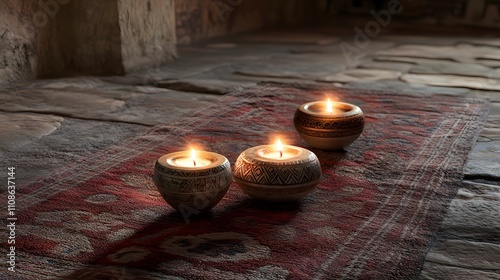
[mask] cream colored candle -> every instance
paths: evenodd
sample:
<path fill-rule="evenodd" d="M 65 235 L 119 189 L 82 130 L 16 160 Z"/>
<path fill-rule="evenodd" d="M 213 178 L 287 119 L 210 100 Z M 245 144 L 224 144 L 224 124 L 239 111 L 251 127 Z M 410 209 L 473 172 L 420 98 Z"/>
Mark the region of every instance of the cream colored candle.
<path fill-rule="evenodd" d="M 216 157 L 213 156 L 205 152 L 201 152 L 201 156 L 198 156 L 198 152 L 193 149 L 189 151 L 184 151 L 170 157 L 167 157 L 167 163 L 173 166 L 184 167 L 188 168 L 203 167 L 210 165 Z"/>
<path fill-rule="evenodd" d="M 257 151 L 258 155 L 264 158 L 273 160 L 286 161 L 297 157 L 302 154 L 301 148 L 287 145 L 283 145 L 279 139 L 275 145 L 266 145 L 262 146 L 262 148 Z"/>

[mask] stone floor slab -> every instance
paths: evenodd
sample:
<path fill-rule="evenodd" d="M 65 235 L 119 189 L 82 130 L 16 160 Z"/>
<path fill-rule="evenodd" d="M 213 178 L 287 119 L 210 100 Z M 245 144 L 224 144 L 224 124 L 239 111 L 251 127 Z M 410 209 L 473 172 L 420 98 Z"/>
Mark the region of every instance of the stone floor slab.
<path fill-rule="evenodd" d="M 246 82 L 230 81 L 218 79 L 209 79 L 185 78 L 187 79 L 175 80 L 163 81 L 159 82 L 158 86 L 166 88 L 173 90 L 189 92 L 204 93 L 214 94 L 218 95 L 222 95 L 227 94 L 234 91 L 239 88 L 244 87 L 248 87 L 256 85 L 256 83 L 250 82 Z"/>
<path fill-rule="evenodd" d="M 314 45 L 298 46 L 294 46 L 288 50 L 292 54 L 299 54 L 301 55 L 306 54 L 310 55 L 323 54 L 330 54 L 336 52 L 341 52 L 341 49 L 340 49 L 338 44 L 334 44 L 330 45 Z M 337 40 L 340 41 L 340 39 Z"/>
<path fill-rule="evenodd" d="M 321 79 L 317 79 L 317 81 L 326 82 L 335 82 L 346 83 L 360 81 L 374 81 L 388 79 L 396 79 L 400 77 L 402 73 L 397 71 L 388 70 L 368 69 L 350 69 L 334 75 L 329 75 Z"/>
<path fill-rule="evenodd" d="M 500 103 L 500 92 L 496 91 L 488 91 L 476 90 L 472 90 L 470 94 L 470 96 L 474 97 L 478 97 L 486 99 L 492 102 L 495 102 Z"/>
<path fill-rule="evenodd" d="M 238 38 L 244 42 L 261 43 L 272 43 L 295 44 L 305 44 L 328 45 L 333 44 L 339 41 L 336 37 L 315 33 L 309 32 L 305 33 L 295 32 L 281 32 L 277 31 L 275 32 L 260 32 L 257 34 L 252 34 L 239 36 Z"/>
<path fill-rule="evenodd" d="M 485 127 L 481 133 L 480 136 L 486 138 L 490 141 L 495 141 L 500 140 L 500 128 L 495 128 Z M 498 125 L 498 123 L 494 124 L 497 125 Z"/>
<path fill-rule="evenodd" d="M 15 151 L 9 150 L 0 155 L 0 161 L 7 165 L 16 167 L 16 184 L 21 185 L 28 184 L 43 175 L 47 175 L 87 155 L 107 148 L 146 131 L 147 127 L 141 125 L 113 122 L 107 122 L 66 118 L 60 124 L 59 128 L 51 133 L 40 138 L 34 139 L 28 144 L 17 148 Z M 34 115 L 42 118 L 55 118 L 57 121 L 59 117 L 44 115 Z M 40 121 L 35 123 L 40 126 Z M 29 118 L 23 118 L 23 120 L 29 120 Z M 35 126 L 31 129 L 37 129 Z"/>
<path fill-rule="evenodd" d="M 424 65 L 419 65 L 411 67 L 409 72 L 415 74 L 446 74 L 463 76 L 491 78 L 496 79 L 500 78 L 500 72 L 495 69 L 482 65 L 472 64 L 466 63 L 444 62 L 435 62 L 435 63 Z"/>
<path fill-rule="evenodd" d="M 126 101 L 122 100 L 100 96 L 96 94 L 74 90 L 64 90 L 38 89 L 36 90 L 21 90 L 0 95 L 0 110 L 11 112 L 31 112 L 52 114 L 67 116 L 85 117 L 92 118 L 95 116 L 105 115 L 123 109 Z M 91 112 L 88 108 L 92 108 Z"/>
<path fill-rule="evenodd" d="M 142 95 L 126 102 L 126 109 L 125 109 L 107 116 L 102 120 L 114 120 L 122 122 L 132 123 L 150 126 L 174 121 L 187 114 L 194 109 L 200 108 L 211 104 L 217 100 L 219 96 L 204 94 L 199 98 L 195 95 L 191 95 L 191 101 L 176 99 L 175 96 L 162 94 L 149 94 L 147 95 Z M 176 94 L 184 94 L 180 92 L 176 92 Z"/>
<path fill-rule="evenodd" d="M 464 62 L 472 60 L 471 59 L 469 54 L 464 57 L 457 57 L 457 48 L 454 46 L 439 46 L 417 45 L 410 44 L 408 45 L 402 45 L 391 49 L 385 50 L 380 51 L 376 53 L 379 56 L 396 56 L 401 57 L 420 58 L 439 59 L 443 59 L 460 62 Z"/>
<path fill-rule="evenodd" d="M 478 58 L 477 60 L 476 58 L 476 63 L 490 67 L 495 68 L 500 68 L 500 62 L 499 60 L 495 60 L 485 59 Z"/>
<path fill-rule="evenodd" d="M 396 42 L 402 45 L 420 45 L 443 46 L 452 46 L 462 41 L 466 41 L 465 37 L 443 36 L 431 36 L 413 35 L 415 34 L 410 35 L 390 34 L 383 34 L 379 36 L 378 35 L 377 39 L 391 42 Z"/>
<path fill-rule="evenodd" d="M 500 270 L 500 249 L 500 245 L 491 243 L 448 239 L 449 240 L 441 240 L 433 246 L 426 257 L 426 261 L 458 267 L 480 270 Z"/>
<path fill-rule="evenodd" d="M 371 62 L 366 62 L 359 65 L 358 68 L 369 69 L 376 69 L 389 70 L 398 71 L 404 73 L 408 72 L 413 65 L 413 64 L 409 63 L 399 62 L 393 62 L 373 61 L 369 61 Z"/>
<path fill-rule="evenodd" d="M 498 272 L 485 270 L 463 269 L 465 268 L 456 267 L 452 265 L 444 265 L 437 263 L 430 262 L 426 262 L 421 273 L 418 278 L 420 280 L 474 280 L 500 280 L 500 275 Z"/>
<path fill-rule="evenodd" d="M 381 81 L 361 81 L 349 82 L 342 87 L 349 88 L 354 88 L 372 90 L 384 90 L 397 92 L 405 94 L 438 94 L 453 95 L 462 96 L 466 95 L 470 93 L 469 89 L 462 88 L 442 87 L 438 87 L 430 86 L 422 84 L 406 83 L 399 80 L 385 80 Z"/>
<path fill-rule="evenodd" d="M 331 45 L 321 46 L 311 45 L 291 47 L 289 52 L 293 54 L 305 54 L 313 56 L 319 54 L 336 54 L 334 53 L 342 54 L 347 64 L 352 64 L 352 62 L 359 60 L 372 53 L 376 51 L 390 48 L 396 45 L 392 42 L 378 41 L 370 41 L 367 45 L 362 48 L 357 48 L 353 42 L 354 38 L 341 38 L 338 43 Z"/>
<path fill-rule="evenodd" d="M 500 48 L 468 45 L 446 46 L 407 45 L 402 45 L 394 48 L 377 52 L 377 55 L 421 58 L 440 59 L 449 60 L 457 62 L 477 64 L 483 64 L 481 60 L 500 60 Z"/>
<path fill-rule="evenodd" d="M 464 39 L 459 42 L 461 43 L 473 45 L 482 46 L 496 47 L 500 47 L 500 39 L 491 38 L 483 39 L 472 38 L 470 39 Z"/>
<path fill-rule="evenodd" d="M 500 200 L 500 187 L 492 185 L 482 184 L 471 182 L 467 182 L 460 188 L 456 197 L 451 203 L 445 218 L 442 223 L 439 236 L 443 236 L 485 242 L 500 242 L 500 213 L 500 207 L 498 207 Z"/>
<path fill-rule="evenodd" d="M 337 73 L 346 69 L 345 63 L 346 63 L 345 59 L 342 55 L 320 56 L 313 59 L 306 55 L 287 55 L 283 56 L 277 56 L 270 59 L 271 60 L 245 64 L 235 72 L 236 74 L 260 77 L 296 78 L 297 79 L 319 80 L 325 78 L 333 73 Z"/>
<path fill-rule="evenodd" d="M 448 87 L 461 87 L 473 89 L 486 90 L 500 91 L 500 80 L 484 78 L 482 77 L 467 77 L 451 75 L 442 75 L 420 74 L 405 74 L 401 76 L 401 80 L 411 83 L 427 84 L 428 85 Z"/>
<path fill-rule="evenodd" d="M 291 45 L 283 44 L 257 44 L 247 43 L 243 44 L 238 42 L 235 48 L 223 49 L 214 49 L 203 46 L 182 47 L 180 50 L 181 56 L 177 61 L 182 62 L 179 66 L 189 63 L 194 64 L 192 63 L 206 64 L 210 66 L 216 66 L 221 64 L 232 64 L 237 62 L 254 61 L 265 60 L 275 55 L 287 53 Z M 177 66 L 175 63 L 173 66 Z"/>
<path fill-rule="evenodd" d="M 215 68 L 210 71 L 197 74 L 184 79 L 176 80 L 166 80 L 158 82 L 158 86 L 167 88 L 173 90 L 188 92 L 208 93 L 220 95 L 221 94 L 226 94 L 239 88 L 253 86 L 263 78 L 252 79 L 250 76 L 244 75 L 240 75 L 234 74 L 237 70 L 241 68 L 242 63 L 235 62 L 230 65 L 227 65 Z"/>
<path fill-rule="evenodd" d="M 500 78 L 500 71 L 491 67 L 483 65 L 485 63 L 463 63 L 450 61 L 425 58 L 406 57 L 394 56 L 386 56 L 382 55 L 374 58 L 376 62 L 391 63 L 389 62 L 405 63 L 410 63 L 414 64 L 409 71 L 410 73 L 421 74 L 448 74 L 466 76 L 477 77 L 492 78 L 496 79 Z"/>
<path fill-rule="evenodd" d="M 19 87 L 26 89 L 66 89 L 75 89 L 88 90 L 97 88 L 101 90 L 108 89 L 119 89 L 120 85 L 115 84 L 117 83 L 108 82 L 98 77 L 92 77 L 83 76 L 79 77 L 75 77 L 55 79 L 39 79 L 34 81 L 24 82 L 19 83 Z"/>
<path fill-rule="evenodd" d="M 6 151 L 13 151 L 35 140 L 52 133 L 61 126 L 61 124 L 65 119 L 59 116 L 24 113 L 10 113 L 0 112 L 0 153 Z"/>
<path fill-rule="evenodd" d="M 135 81 L 137 85 L 157 85 L 159 81 L 181 79 L 204 72 L 210 71 L 215 68 L 229 63 L 227 62 L 218 62 L 184 59 L 180 59 L 171 63 L 167 66 L 160 66 L 154 67 L 127 75 L 127 78 Z M 125 78 L 120 80 L 126 80 Z"/>
<path fill-rule="evenodd" d="M 469 155 L 468 160 L 464 168 L 464 174 L 468 177 L 481 177 L 490 178 L 498 180 L 500 177 L 500 141 L 491 141 L 489 142 L 477 142 L 474 146 Z"/>
<path fill-rule="evenodd" d="M 147 94 L 140 93 L 104 91 L 100 92 L 96 90 L 88 91 L 40 89 L 38 90 L 21 90 L 0 95 L 0 110 L 11 112 L 29 112 L 51 114 L 76 118 L 133 123 L 149 126 L 172 121 L 192 110 L 208 104 L 218 98 L 217 96 L 191 93 L 186 99 L 186 93 L 168 90 L 161 93 Z"/>
<path fill-rule="evenodd" d="M 500 117 L 500 102 L 492 102 L 490 108 L 490 116 L 488 117 Z M 500 92 L 498 93 L 499 95 L 500 93 Z"/>
<path fill-rule="evenodd" d="M 494 140 L 500 140 L 500 102 L 492 102 L 490 108 L 490 112 L 486 124 L 485 122 L 484 128 L 480 135 L 489 139 L 493 141 Z"/>
<path fill-rule="evenodd" d="M 457 194 L 457 199 L 463 200 L 478 199 L 486 201 L 500 201 L 500 186 L 491 184 L 482 183 L 466 180 L 465 180 L 462 185 Z M 500 221 L 496 221 L 495 223 L 499 223 Z"/>
<path fill-rule="evenodd" d="M 221 43 L 217 43 L 207 44 L 206 46 L 207 48 L 220 49 L 229 49 L 237 47 L 237 44 L 233 43 L 229 43 L 219 42 Z"/>

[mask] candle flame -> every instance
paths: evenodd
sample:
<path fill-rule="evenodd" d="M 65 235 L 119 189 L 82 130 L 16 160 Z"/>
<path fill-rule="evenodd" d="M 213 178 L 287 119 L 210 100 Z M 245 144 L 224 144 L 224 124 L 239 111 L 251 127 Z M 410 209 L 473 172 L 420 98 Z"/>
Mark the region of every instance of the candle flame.
<path fill-rule="evenodd" d="M 327 112 L 329 113 L 333 113 L 332 103 L 329 97 L 327 100 Z"/>
<path fill-rule="evenodd" d="M 196 167 L 196 153 L 195 149 L 191 149 L 191 158 L 193 162 L 193 166 Z"/>
<path fill-rule="evenodd" d="M 279 138 L 277 141 L 277 148 L 279 152 L 280 156 L 281 159 L 283 155 L 283 147 L 281 142 Z"/>

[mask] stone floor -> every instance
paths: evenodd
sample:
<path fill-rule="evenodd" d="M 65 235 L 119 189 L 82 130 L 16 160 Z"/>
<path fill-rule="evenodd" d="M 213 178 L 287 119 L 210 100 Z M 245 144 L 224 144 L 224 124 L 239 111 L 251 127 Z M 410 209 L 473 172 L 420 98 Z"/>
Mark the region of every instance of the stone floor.
<path fill-rule="evenodd" d="M 328 24 L 283 30 L 263 31 L 223 38 L 196 45 L 179 47 L 180 55 L 176 61 L 122 77 L 79 77 L 49 80 L 37 80 L 0 87 L 0 159 L 7 166 L 16 166 L 18 184 L 26 184 L 43 175 L 47 175 L 68 163 L 143 132 L 149 127 L 177 119 L 192 109 L 202 107 L 236 88 L 252 86 L 261 81 L 298 81 L 313 83 L 329 83 L 348 88 L 384 89 L 407 93 L 440 94 L 486 98 L 492 102 L 488 120 L 471 153 L 464 169 L 465 181 L 451 205 L 424 263 L 420 279 L 500 279 L 500 41 L 497 37 L 498 31 L 457 26 L 439 27 L 417 23 L 392 22 L 378 34 L 363 42 L 356 40 L 354 27 L 364 28 L 371 18 L 341 19 Z M 341 50 L 347 44 L 351 46 L 347 55 Z"/>

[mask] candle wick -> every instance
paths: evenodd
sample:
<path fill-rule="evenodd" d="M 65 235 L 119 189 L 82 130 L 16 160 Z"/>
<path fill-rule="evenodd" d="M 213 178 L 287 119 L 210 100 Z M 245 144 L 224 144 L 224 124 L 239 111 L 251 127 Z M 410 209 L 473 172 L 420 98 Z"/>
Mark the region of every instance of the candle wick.
<path fill-rule="evenodd" d="M 193 164 L 195 168 L 196 166 L 196 162 L 193 158 Z"/>
<path fill-rule="evenodd" d="M 280 152 L 280 158 L 282 158 L 283 153 L 280 149 L 279 154 Z"/>

